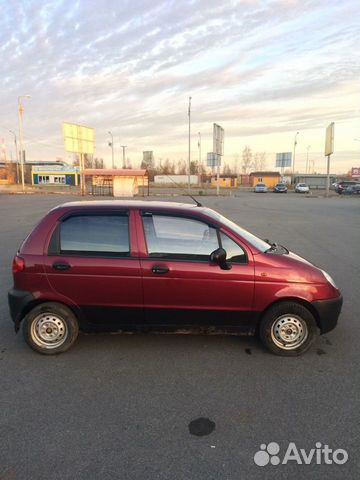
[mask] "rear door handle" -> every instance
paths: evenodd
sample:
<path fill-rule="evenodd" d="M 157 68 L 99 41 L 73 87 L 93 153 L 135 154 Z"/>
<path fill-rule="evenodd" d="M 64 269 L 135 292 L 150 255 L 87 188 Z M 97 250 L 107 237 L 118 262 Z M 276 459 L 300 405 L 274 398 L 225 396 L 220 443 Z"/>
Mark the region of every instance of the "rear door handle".
<path fill-rule="evenodd" d="M 55 262 L 54 262 L 52 266 L 55 270 L 63 271 L 67 270 L 71 268 L 70 264 L 66 262 L 62 262 L 59 261 Z"/>
<path fill-rule="evenodd" d="M 155 274 L 165 274 L 169 272 L 169 268 L 166 266 L 158 265 L 154 265 L 152 268 L 152 272 Z"/>

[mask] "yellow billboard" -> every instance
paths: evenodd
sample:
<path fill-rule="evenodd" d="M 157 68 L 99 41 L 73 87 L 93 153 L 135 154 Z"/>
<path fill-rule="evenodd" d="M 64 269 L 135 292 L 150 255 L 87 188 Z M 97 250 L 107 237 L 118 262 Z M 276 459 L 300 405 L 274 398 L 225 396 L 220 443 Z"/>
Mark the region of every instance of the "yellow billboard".
<path fill-rule="evenodd" d="M 88 127 L 71 123 L 64 122 L 63 127 L 65 150 L 69 152 L 84 154 L 93 154 L 95 146 L 95 133 L 93 128 Z"/>
<path fill-rule="evenodd" d="M 334 148 L 334 122 L 333 122 L 328 125 L 328 126 L 326 130 L 325 149 L 325 156 L 327 156 L 333 154 Z"/>

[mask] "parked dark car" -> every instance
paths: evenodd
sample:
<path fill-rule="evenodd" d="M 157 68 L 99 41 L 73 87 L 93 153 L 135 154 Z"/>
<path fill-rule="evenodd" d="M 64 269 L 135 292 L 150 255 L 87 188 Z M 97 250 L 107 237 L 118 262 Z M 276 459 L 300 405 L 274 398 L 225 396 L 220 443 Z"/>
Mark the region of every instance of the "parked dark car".
<path fill-rule="evenodd" d="M 342 194 L 347 187 L 352 186 L 354 186 L 358 183 L 355 181 L 342 181 L 336 184 L 335 190 L 338 194 Z"/>
<path fill-rule="evenodd" d="M 282 183 L 277 183 L 279 184 L 276 184 L 273 190 L 276 193 L 287 193 L 288 189 L 286 184 Z"/>
<path fill-rule="evenodd" d="M 348 186 L 344 189 L 342 193 L 345 195 L 359 195 L 360 193 L 360 184 L 356 184 L 354 185 Z"/>
<path fill-rule="evenodd" d="M 85 201 L 64 204 L 50 211 L 25 239 L 13 260 L 14 287 L 9 291 L 9 305 L 16 332 L 22 326 L 25 340 L 37 353 L 54 354 L 65 351 L 74 343 L 79 330 L 189 332 L 243 334 L 259 334 L 263 342 L 273 353 L 290 356 L 300 354 L 307 350 L 319 331 L 325 333 L 335 328 L 342 304 L 342 297 L 332 278 L 325 272 L 281 246 L 258 238 L 215 211 L 201 206 L 175 203 L 136 201 Z"/>

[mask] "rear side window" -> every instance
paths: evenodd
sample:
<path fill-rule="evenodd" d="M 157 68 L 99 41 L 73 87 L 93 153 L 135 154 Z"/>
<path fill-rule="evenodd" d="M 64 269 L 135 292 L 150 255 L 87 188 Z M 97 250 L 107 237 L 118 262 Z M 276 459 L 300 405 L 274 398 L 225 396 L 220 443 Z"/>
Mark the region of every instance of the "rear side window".
<path fill-rule="evenodd" d="M 128 217 L 119 215 L 80 215 L 76 216 L 71 216 L 61 223 L 60 229 L 59 248 L 61 253 L 76 254 L 103 254 L 111 256 L 128 256 L 130 253 L 129 232 Z"/>

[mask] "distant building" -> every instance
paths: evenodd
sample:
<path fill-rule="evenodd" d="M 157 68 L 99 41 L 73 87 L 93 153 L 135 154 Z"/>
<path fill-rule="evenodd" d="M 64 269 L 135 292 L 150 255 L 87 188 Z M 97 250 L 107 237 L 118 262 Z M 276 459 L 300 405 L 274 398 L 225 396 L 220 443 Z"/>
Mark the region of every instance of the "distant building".
<path fill-rule="evenodd" d="M 85 169 L 84 173 L 86 188 L 87 192 L 96 195 L 102 195 L 125 196 L 131 197 L 139 193 L 139 187 L 143 187 L 142 192 L 144 195 L 144 187 L 148 187 L 148 172 L 144 169 Z"/>
<path fill-rule="evenodd" d="M 295 184 L 299 183 L 303 183 L 307 184 L 310 188 L 315 189 L 324 189 L 326 188 L 327 176 L 326 174 L 296 174 L 294 180 Z M 334 175 L 330 175 L 330 185 L 336 181 L 338 180 L 338 176 Z"/>
<path fill-rule="evenodd" d="M 170 184 L 174 186 L 177 184 L 188 184 L 188 175 L 174 174 L 170 174 L 168 175 L 155 175 L 154 178 L 154 183 L 161 184 Z M 190 175 L 190 184 L 194 185 L 198 185 L 199 183 L 199 176 L 197 175 Z"/>
<path fill-rule="evenodd" d="M 254 187 L 257 183 L 263 183 L 269 188 L 273 188 L 276 184 L 280 182 L 281 177 L 279 172 L 265 172 L 258 171 L 256 172 L 251 172 L 250 175 L 250 186 Z"/>
<path fill-rule="evenodd" d="M 62 166 L 53 162 L 50 164 L 40 165 L 42 166 L 37 165 L 33 166 L 31 175 L 32 179 L 32 185 L 49 185 L 76 186 L 80 184 L 80 178 L 79 167 L 75 166 Z"/>
<path fill-rule="evenodd" d="M 231 188 L 236 188 L 238 185 L 238 179 L 236 174 L 222 174 L 224 175 L 219 175 L 219 185 L 220 187 Z M 217 177 L 218 176 L 214 175 L 211 178 L 211 185 L 213 186 L 217 186 Z"/>

